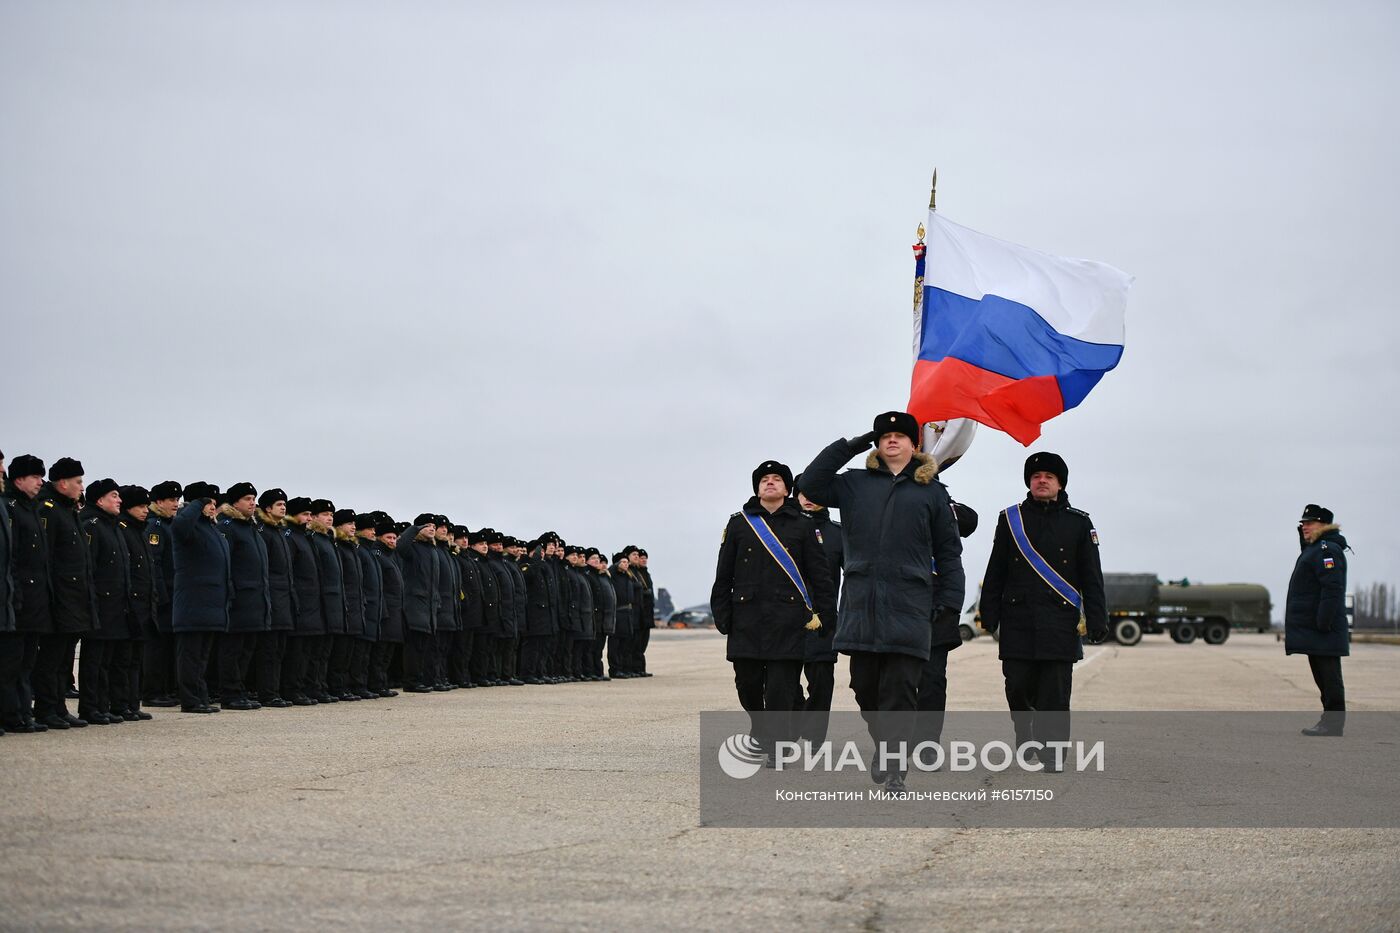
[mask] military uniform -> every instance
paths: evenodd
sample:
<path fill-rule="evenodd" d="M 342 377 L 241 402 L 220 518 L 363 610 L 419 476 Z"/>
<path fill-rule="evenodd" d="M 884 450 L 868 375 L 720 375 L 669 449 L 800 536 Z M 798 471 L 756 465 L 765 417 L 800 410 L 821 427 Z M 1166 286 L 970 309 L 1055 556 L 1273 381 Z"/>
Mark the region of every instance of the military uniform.
<path fill-rule="evenodd" d="M 61 459 L 50 470 L 51 481 L 40 490 L 38 518 L 45 531 L 52 585 L 51 613 L 53 633 L 41 637 L 32 677 L 36 719 L 54 727 L 54 719 L 66 721 L 70 726 L 86 725 L 86 721 L 70 715 L 66 705 L 66 696 L 78 639 L 95 628 L 97 615 L 92 580 L 91 555 L 78 521 L 78 502 L 56 490 L 52 481 Z"/>
<path fill-rule="evenodd" d="M 142 676 L 143 699 L 147 706 L 165 707 L 178 705 L 175 656 L 175 638 L 171 621 L 174 578 L 173 548 L 170 540 L 172 515 L 163 515 L 152 506 L 145 524 L 146 541 L 153 553 L 158 581 L 158 599 L 153 630 L 143 643 Z M 173 481 L 165 481 L 151 488 L 152 500 L 180 498 L 184 487 Z"/>
<path fill-rule="evenodd" d="M 10 562 L 13 584 L 13 631 L 0 635 L 0 689 L 5 693 L 0 699 L 0 713 L 4 729 L 21 732 L 45 731 L 48 727 L 35 721 L 31 686 L 41 638 L 54 632 L 50 612 L 50 583 L 47 537 L 39 516 L 40 504 L 12 483 L 15 478 L 44 475 L 44 464 L 36 458 L 25 455 L 14 459 L 6 491 L 10 517 Z"/>
<path fill-rule="evenodd" d="M 229 548 L 233 593 L 227 632 L 220 637 L 218 649 L 219 692 L 222 707 L 227 710 L 246 711 L 261 708 L 261 703 L 252 696 L 249 688 L 253 660 L 259 639 L 271 629 L 270 560 L 266 542 L 260 533 L 255 517 L 242 515 L 231 503 L 254 493 L 250 484 L 235 484 L 225 495 L 216 523 Z"/>
<path fill-rule="evenodd" d="M 1000 513 L 980 599 L 981 624 L 990 632 L 999 632 L 999 654 L 1002 662 L 1007 702 L 1015 723 L 1018 745 L 1031 740 L 1043 742 L 1068 738 L 1067 716 L 1034 717 L 1036 712 L 1063 713 L 1070 709 L 1073 664 L 1083 657 L 1080 633 L 1081 610 L 1050 586 L 1017 547 L 1008 521 L 1013 507 Z M 1019 516 L 1030 545 L 1081 597 L 1086 633 L 1097 642 L 1107 636 L 1108 624 L 1097 532 L 1089 514 L 1070 506 L 1066 492 L 1061 491 L 1055 499 L 1045 502 L 1030 495 L 1019 505 Z M 1036 454 L 1027 461 L 1026 476 L 1048 465 L 1037 458 L 1054 458 L 1048 463 L 1068 475 L 1061 459 L 1052 455 Z"/>

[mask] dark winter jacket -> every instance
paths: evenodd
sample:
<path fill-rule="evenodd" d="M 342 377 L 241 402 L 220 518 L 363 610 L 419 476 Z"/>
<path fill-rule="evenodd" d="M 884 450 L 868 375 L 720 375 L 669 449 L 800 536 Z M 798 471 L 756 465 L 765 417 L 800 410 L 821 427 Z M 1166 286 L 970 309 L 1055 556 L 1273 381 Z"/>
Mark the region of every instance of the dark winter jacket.
<path fill-rule="evenodd" d="M 435 544 L 417 540 L 416 536 L 424 526 L 415 524 L 400 534 L 395 552 L 401 566 L 404 582 L 404 622 L 406 631 L 433 633 L 436 629 L 439 612 L 439 569 Z"/>
<path fill-rule="evenodd" d="M 310 532 L 307 537 L 315 558 L 320 588 L 319 596 L 326 635 L 346 635 L 347 612 L 341 558 L 334 539 L 334 529 L 317 530 L 308 525 Z"/>
<path fill-rule="evenodd" d="M 0 495 L 0 632 L 12 632 L 16 630 L 15 607 L 17 593 L 13 571 L 14 541 L 13 523 L 8 501 Z"/>
<path fill-rule="evenodd" d="M 45 483 L 39 494 L 39 520 L 45 529 L 52 589 L 51 616 L 55 632 L 62 634 L 81 634 L 95 630 L 98 618 L 93 580 L 90 549 L 79 524 L 77 501 L 61 494 L 51 483 Z"/>
<path fill-rule="evenodd" d="M 294 533 L 293 527 L 283 518 L 276 518 L 258 509 L 258 532 L 262 539 L 268 555 L 269 592 L 271 613 L 270 631 L 289 632 L 295 630 L 297 614 L 297 598 L 293 577 L 293 553 L 291 539 Z"/>
<path fill-rule="evenodd" d="M 40 520 L 41 506 L 37 498 L 33 499 L 11 484 L 7 489 L 12 525 L 12 554 L 14 586 L 15 631 L 51 634 L 54 630 L 51 612 L 51 586 L 47 536 Z"/>
<path fill-rule="evenodd" d="M 288 522 L 290 532 L 286 537 L 291 560 L 291 576 L 296 613 L 294 632 L 295 636 L 315 636 L 324 635 L 327 629 L 322 605 L 320 575 L 316 552 L 311 539 L 319 534 L 312 531 L 309 524 L 298 525 Z"/>
<path fill-rule="evenodd" d="M 795 501 L 790 499 L 770 514 L 754 495 L 740 512 L 732 514 L 723 534 L 711 596 L 711 605 L 718 631 L 727 635 L 727 659 L 804 660 L 807 625 L 815 613 L 822 618 L 825 629 L 836 615 L 836 601 L 822 544 L 818 541 L 814 524 L 804 518 Z M 765 522 L 793 560 L 808 591 L 810 610 L 796 584 L 763 544 L 745 516 L 753 516 Z"/>
<path fill-rule="evenodd" d="M 233 595 L 228 544 L 213 522 L 202 515 L 204 500 L 196 499 L 183 504 L 171 522 L 171 538 L 175 575 L 172 609 L 172 628 L 175 633 L 224 632 L 228 630 L 229 610 Z"/>
<path fill-rule="evenodd" d="M 491 572 L 496 583 L 498 598 L 498 617 L 496 629 L 490 633 L 498 637 L 513 637 L 517 634 L 515 630 L 515 612 L 514 589 L 511 575 L 506 566 L 508 559 L 504 555 L 493 551 L 485 559 L 485 567 Z"/>
<path fill-rule="evenodd" d="M 229 546 L 230 571 L 233 583 L 233 598 L 229 613 L 229 632 L 246 634 L 269 631 L 271 626 L 270 563 L 267 548 L 254 520 L 244 516 L 230 505 L 223 505 L 215 523 Z"/>
<path fill-rule="evenodd" d="M 130 572 L 130 587 L 128 595 L 128 619 L 132 638 L 151 638 L 157 633 L 156 620 L 158 609 L 160 582 L 160 569 L 156 562 L 156 551 L 150 544 L 145 529 L 147 523 L 138 521 L 129 514 L 124 513 L 118 524 L 127 547 Z"/>
<path fill-rule="evenodd" d="M 594 573 L 586 567 L 581 568 L 567 567 L 567 572 L 575 594 L 574 602 L 577 606 L 577 628 L 571 631 L 572 638 L 582 640 L 591 640 L 595 637 L 593 589 L 588 578 Z"/>
<path fill-rule="evenodd" d="M 488 566 L 487 558 L 473 549 L 468 549 L 468 554 L 474 566 L 481 592 L 481 605 L 482 611 L 479 631 L 489 635 L 499 631 L 500 623 L 500 597 L 497 577 Z"/>
<path fill-rule="evenodd" d="M 1339 657 L 1349 655 L 1350 635 L 1345 606 L 1347 579 L 1346 541 L 1336 524 L 1326 525 L 1313 543 L 1304 543 L 1290 580 L 1285 607 L 1285 653 Z"/>
<path fill-rule="evenodd" d="M 335 551 L 339 561 L 344 612 L 344 628 L 342 634 L 359 637 L 365 634 L 365 613 L 366 603 L 362 577 L 362 568 L 359 557 L 359 541 L 354 536 L 338 529 L 333 529 Z"/>
<path fill-rule="evenodd" d="M 610 566 L 609 577 L 615 593 L 615 634 L 620 637 L 628 637 L 637 633 L 634 601 L 635 597 L 635 581 L 631 576 L 622 570 L 618 564 Z"/>
<path fill-rule="evenodd" d="M 954 648 L 961 644 L 956 625 L 965 589 L 958 528 L 946 489 L 936 479 L 937 465 L 928 454 L 918 453 L 896 477 L 874 450 L 867 456 L 864 469 L 836 472 L 853 456 L 866 449 L 863 444 L 842 439 L 826 447 L 802 473 L 802 490 L 809 499 L 842 512 L 845 576 L 834 648 L 844 652 L 857 651 L 907 654 L 927 660 L 931 646 Z"/>
<path fill-rule="evenodd" d="M 376 545 L 364 539 L 360 539 L 356 554 L 359 564 L 363 601 L 363 631 L 361 637 L 369 641 L 379 641 L 385 612 L 384 603 L 384 584 L 382 567 L 374 552 Z"/>
<path fill-rule="evenodd" d="M 514 560 L 508 558 L 502 562 L 509 576 L 513 592 L 512 597 L 514 616 L 512 623 L 512 634 L 518 636 L 525 633 L 527 625 L 526 616 L 528 597 L 526 581 L 518 563 Z"/>
<path fill-rule="evenodd" d="M 824 508 L 817 511 L 802 511 L 803 516 L 815 524 L 815 532 L 825 554 L 832 583 L 832 592 L 838 595 L 838 605 L 842 570 L 844 564 L 843 539 L 840 523 L 833 521 L 829 510 Z M 808 631 L 806 635 L 804 662 L 834 663 L 837 659 L 832 632 L 834 625 L 827 628 L 826 632 Z"/>
<path fill-rule="evenodd" d="M 438 568 L 438 583 L 439 595 L 437 625 L 437 631 L 461 631 L 461 602 L 460 572 L 450 545 L 440 540 L 435 544 L 434 553 Z"/>
<path fill-rule="evenodd" d="M 541 556 L 525 558 L 517 565 L 523 575 L 527 588 L 526 629 L 519 634 L 525 636 L 549 636 L 558 631 L 556 599 L 559 599 L 557 571 L 550 560 Z M 567 596 L 563 596 L 564 605 L 567 609 Z"/>
<path fill-rule="evenodd" d="M 605 569 L 599 572 L 590 568 L 585 572 L 592 590 L 593 602 L 594 637 L 597 638 L 613 634 L 616 626 L 616 592 L 613 588 L 609 572 Z"/>
<path fill-rule="evenodd" d="M 130 559 L 118 516 L 112 515 L 94 506 L 88 506 L 80 512 L 79 518 L 90 549 L 93 572 L 93 582 L 98 614 L 98 627 L 86 637 L 110 640 L 124 640 L 140 636 L 139 629 L 133 631 L 128 618 L 128 601 L 131 588 Z"/>
<path fill-rule="evenodd" d="M 655 590 L 649 569 L 641 567 L 629 568 L 640 585 L 641 602 L 638 613 L 639 623 L 643 628 L 655 628 Z"/>
<path fill-rule="evenodd" d="M 382 642 L 402 643 L 405 637 L 404 614 L 404 579 L 401 565 L 394 550 L 378 541 L 371 550 L 379 565 L 381 574 L 383 611 L 378 640 Z"/>
<path fill-rule="evenodd" d="M 145 531 L 148 543 L 154 551 L 156 564 L 159 569 L 157 576 L 158 608 L 156 618 L 156 626 L 159 633 L 172 634 L 171 614 L 174 589 L 174 570 L 173 547 L 171 540 L 171 518 L 161 517 L 152 506 L 148 514 Z"/>
<path fill-rule="evenodd" d="M 465 631 L 478 631 L 484 629 L 483 589 L 481 579 L 481 569 L 476 559 L 476 553 L 469 548 L 462 548 L 455 551 L 454 558 L 456 562 L 462 597 L 460 603 L 462 626 Z"/>
<path fill-rule="evenodd" d="M 1080 611 L 1053 590 L 1024 558 L 1012 537 L 1005 512 L 998 516 L 991 554 L 979 602 L 982 625 L 989 631 L 999 630 L 999 656 L 1003 659 L 1052 660 L 1077 660 L 1084 657 L 1079 633 Z M 1108 621 L 1097 537 L 1089 514 L 1071 507 L 1064 492 L 1047 504 L 1028 496 L 1019 506 L 1026 535 L 1035 550 L 1081 595 L 1087 633 L 1098 640 L 1107 635 Z"/>

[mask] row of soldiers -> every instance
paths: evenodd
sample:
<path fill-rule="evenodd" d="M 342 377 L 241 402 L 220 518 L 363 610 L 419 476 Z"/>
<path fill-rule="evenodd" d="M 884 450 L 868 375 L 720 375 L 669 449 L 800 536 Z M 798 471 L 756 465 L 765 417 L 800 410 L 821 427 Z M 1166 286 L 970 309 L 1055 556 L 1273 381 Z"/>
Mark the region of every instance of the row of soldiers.
<path fill-rule="evenodd" d="M 526 542 L 486 527 L 473 532 L 440 514 L 422 513 L 411 522 L 397 522 L 386 513 L 339 509 L 329 500 L 287 496 L 282 490 L 167 481 L 147 489 L 102 478 L 85 487 L 82 463 L 66 456 L 47 469 L 38 457 L 23 455 L 11 462 L 0 504 L 0 728 L 25 733 L 151 719 L 144 707 L 176 707 L 195 714 L 396 697 L 395 685 L 416 694 L 476 687 L 593 681 L 650 676 L 644 661 L 656 599 L 644 549 L 631 546 L 611 555 L 566 543 L 552 531 Z M 68 712 L 76 656 L 78 716 Z"/>

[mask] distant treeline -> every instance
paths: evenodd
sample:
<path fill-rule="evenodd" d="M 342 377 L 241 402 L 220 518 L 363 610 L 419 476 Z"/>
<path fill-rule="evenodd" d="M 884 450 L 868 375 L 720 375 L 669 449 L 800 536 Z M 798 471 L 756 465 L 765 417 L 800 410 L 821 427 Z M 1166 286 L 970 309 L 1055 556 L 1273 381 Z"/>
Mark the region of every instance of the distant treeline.
<path fill-rule="evenodd" d="M 1373 583 L 1368 586 L 1358 588 L 1355 592 L 1354 621 L 1354 628 L 1400 628 L 1400 597 L 1395 586 L 1387 583 Z"/>

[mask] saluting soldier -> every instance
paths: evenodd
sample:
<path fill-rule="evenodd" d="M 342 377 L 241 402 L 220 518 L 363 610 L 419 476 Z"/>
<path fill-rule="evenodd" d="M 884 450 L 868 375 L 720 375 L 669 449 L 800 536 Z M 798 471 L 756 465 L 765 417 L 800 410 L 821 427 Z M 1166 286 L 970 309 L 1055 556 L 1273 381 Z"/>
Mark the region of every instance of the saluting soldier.
<path fill-rule="evenodd" d="M 163 583 L 155 549 L 150 544 L 145 530 L 149 513 L 150 493 L 139 485 L 120 486 L 119 492 L 124 517 L 118 522 L 128 551 L 130 574 L 128 609 L 130 637 L 123 658 L 124 671 L 114 672 L 112 679 L 113 710 L 128 721 L 150 720 L 152 715 L 141 710 L 142 695 L 143 644 L 156 632 L 155 621 Z"/>
<path fill-rule="evenodd" d="M 1036 751 L 1047 770 L 1060 770 L 1064 764 L 1061 751 L 1046 744 L 1068 740 L 1073 666 L 1083 655 L 1081 635 L 1098 644 L 1108 636 L 1108 621 L 1097 533 L 1089 514 L 1070 506 L 1067 495 L 1068 467 L 1061 456 L 1040 451 L 1027 458 L 1022 475 L 1029 492 L 1024 500 L 1000 512 L 980 600 L 982 626 L 991 633 L 1000 630 L 999 647 L 1008 705 L 1014 722 L 1018 749 L 1028 742 L 1041 743 Z"/>
<path fill-rule="evenodd" d="M 0 689 L 5 690 L 0 708 L 4 729 L 19 733 L 45 732 L 50 727 L 35 719 L 31 686 L 41 638 L 53 634 L 50 601 L 51 584 L 46 533 L 40 521 L 38 494 L 44 483 L 45 464 L 33 455 L 20 455 L 11 464 L 4 491 L 11 515 L 11 554 L 14 588 L 14 631 L 0 636 Z M 59 728 L 69 728 L 66 722 Z"/>
<path fill-rule="evenodd" d="M 251 483 L 241 482 L 232 485 L 223 495 L 217 525 L 229 548 L 233 596 L 229 612 L 229 628 L 219 641 L 218 650 L 219 691 L 223 710 L 246 711 L 261 709 L 261 703 L 252 697 L 249 687 L 252 662 L 259 638 L 271 629 L 270 560 L 266 543 L 258 530 L 256 520 L 256 489 Z"/>
<path fill-rule="evenodd" d="M 852 440 L 840 439 L 827 446 L 803 472 L 803 490 L 811 500 L 841 511 L 846 569 L 834 648 L 850 655 L 851 685 L 878 752 L 870 777 L 895 792 L 904 791 L 903 767 L 883 768 L 902 747 L 906 761 L 911 750 L 919 680 L 929 662 L 946 664 L 946 650 L 960 644 L 957 621 L 966 588 L 956 519 L 946 489 L 936 481 L 938 466 L 931 456 L 918 450 L 921 426 L 911 413 L 892 411 L 876 416 L 869 432 Z M 850 458 L 868 450 L 873 442 L 877 448 L 865 457 L 864 468 L 837 473 Z"/>
<path fill-rule="evenodd" d="M 176 674 L 176 641 L 171 621 L 174 580 L 173 548 L 170 541 L 171 523 L 178 510 L 183 493 L 183 486 L 176 481 L 168 480 L 155 484 L 150 491 L 151 502 L 145 528 L 148 544 L 155 552 L 160 583 L 154 633 L 145 641 L 143 648 L 143 696 L 145 705 L 155 707 L 174 707 L 180 705 Z"/>
<path fill-rule="evenodd" d="M 271 488 L 261 493 L 257 500 L 256 527 L 267 551 L 270 610 L 269 630 L 258 637 L 252 663 L 252 679 L 259 704 L 271 708 L 286 708 L 293 705 L 292 698 L 282 695 L 283 665 L 290 637 L 296 628 L 297 598 L 293 578 L 292 528 L 286 519 L 288 506 L 286 493 L 281 488 Z"/>
<path fill-rule="evenodd" d="M 54 633 L 41 637 L 32 677 L 36 719 L 51 728 L 79 728 L 87 725 L 87 721 L 71 715 L 67 709 L 66 697 L 79 637 L 96 629 L 97 620 L 90 551 L 77 519 L 84 485 L 83 465 L 75 459 L 62 457 L 49 468 L 49 481 L 39 492 L 39 520 L 45 531 L 52 587 L 51 614 Z"/>
<path fill-rule="evenodd" d="M 177 676 L 182 712 L 207 714 L 220 712 L 210 701 L 207 671 L 216 637 L 228 629 L 228 610 L 233 594 L 228 543 L 215 524 L 220 490 L 214 483 L 194 482 L 184 489 L 185 502 L 172 521 L 171 537 L 175 568 L 175 585 L 172 603 L 172 624 L 177 640 Z"/>
<path fill-rule="evenodd" d="M 727 636 L 726 654 L 734 669 L 736 691 L 742 707 L 751 713 L 754 736 L 771 755 L 775 741 L 793 739 L 796 731 L 790 712 L 796 709 L 808 631 L 818 631 L 835 617 L 836 606 L 827 559 L 813 524 L 805 519 L 789 495 L 793 480 L 789 467 L 771 459 L 760 464 L 752 473 L 753 496 L 731 517 L 723 532 L 711 602 L 717 629 Z"/>

